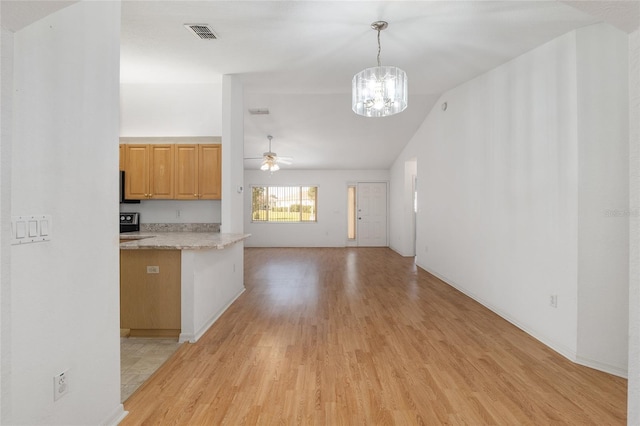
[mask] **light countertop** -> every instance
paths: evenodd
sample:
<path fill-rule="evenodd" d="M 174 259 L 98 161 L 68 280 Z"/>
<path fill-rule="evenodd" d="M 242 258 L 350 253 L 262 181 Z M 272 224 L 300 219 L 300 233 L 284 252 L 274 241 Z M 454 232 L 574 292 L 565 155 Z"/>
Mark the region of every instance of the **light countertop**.
<path fill-rule="evenodd" d="M 247 238 L 252 234 L 208 232 L 130 232 L 120 234 L 120 240 L 131 240 L 120 242 L 120 249 L 139 249 L 180 250 L 219 249 L 223 249 Z"/>

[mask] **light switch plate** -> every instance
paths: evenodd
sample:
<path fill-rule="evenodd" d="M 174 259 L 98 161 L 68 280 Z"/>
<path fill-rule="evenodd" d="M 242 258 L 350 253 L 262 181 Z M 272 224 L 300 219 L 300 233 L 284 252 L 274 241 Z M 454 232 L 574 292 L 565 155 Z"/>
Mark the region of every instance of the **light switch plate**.
<path fill-rule="evenodd" d="M 18 245 L 38 242 L 42 242 L 51 240 L 52 228 L 52 219 L 51 215 L 29 215 L 25 216 L 12 216 L 12 245 Z"/>

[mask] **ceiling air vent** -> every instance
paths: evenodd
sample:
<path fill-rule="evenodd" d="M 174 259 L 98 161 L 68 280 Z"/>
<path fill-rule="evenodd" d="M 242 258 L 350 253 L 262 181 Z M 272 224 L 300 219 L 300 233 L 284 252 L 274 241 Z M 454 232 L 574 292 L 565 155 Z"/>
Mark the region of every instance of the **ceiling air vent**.
<path fill-rule="evenodd" d="M 269 113 L 269 112 L 268 108 L 251 108 L 250 107 L 249 112 L 251 115 L 268 115 Z"/>
<path fill-rule="evenodd" d="M 213 40 L 217 39 L 217 37 L 212 30 L 207 24 L 184 24 L 184 27 L 192 33 L 196 38 L 200 39 L 209 40 Z"/>

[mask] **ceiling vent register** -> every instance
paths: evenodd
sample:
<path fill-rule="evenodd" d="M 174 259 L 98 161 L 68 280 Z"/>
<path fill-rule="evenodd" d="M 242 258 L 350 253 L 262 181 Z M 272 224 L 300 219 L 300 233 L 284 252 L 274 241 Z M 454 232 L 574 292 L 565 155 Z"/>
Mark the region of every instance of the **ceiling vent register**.
<path fill-rule="evenodd" d="M 270 113 L 268 109 L 269 108 L 251 108 L 248 110 L 251 115 L 267 115 Z"/>
<path fill-rule="evenodd" d="M 196 38 L 206 40 L 214 40 L 218 38 L 214 33 L 212 29 L 206 24 L 184 24 L 184 27 L 196 37 Z"/>

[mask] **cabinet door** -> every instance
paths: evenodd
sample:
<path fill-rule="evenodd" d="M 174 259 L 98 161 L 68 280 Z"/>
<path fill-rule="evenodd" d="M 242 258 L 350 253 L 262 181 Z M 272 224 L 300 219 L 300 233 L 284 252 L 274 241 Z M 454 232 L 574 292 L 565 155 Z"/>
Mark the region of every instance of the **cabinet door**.
<path fill-rule="evenodd" d="M 174 199 L 174 145 L 168 144 L 155 144 L 150 146 L 149 153 L 150 153 L 149 184 L 149 198 L 156 199 Z"/>
<path fill-rule="evenodd" d="M 143 145 L 127 144 L 125 150 L 125 197 L 128 199 L 146 199 L 149 192 L 149 145 Z"/>
<path fill-rule="evenodd" d="M 177 336 L 181 328 L 181 250 L 120 250 L 120 310 L 121 328 L 131 329 L 133 335 L 134 330 L 142 330 L 136 335 L 154 335 L 153 330 L 174 330 Z M 149 274 L 147 269 L 150 265 L 158 267 L 158 273 Z"/>
<path fill-rule="evenodd" d="M 199 189 L 198 193 L 200 199 L 221 199 L 221 144 L 204 144 L 199 146 Z"/>
<path fill-rule="evenodd" d="M 198 145 L 194 144 L 178 144 L 174 146 L 176 150 L 175 159 L 175 199 L 192 200 L 198 198 Z"/>
<path fill-rule="evenodd" d="M 119 146 L 119 170 L 121 171 L 125 170 L 125 145 L 121 144 Z"/>

